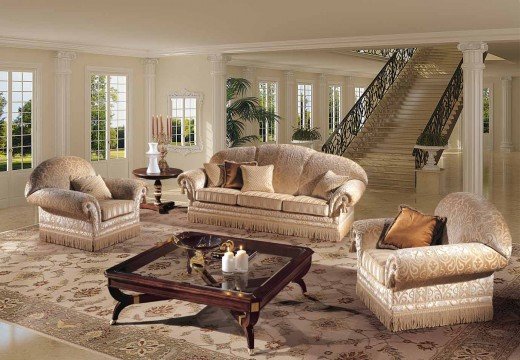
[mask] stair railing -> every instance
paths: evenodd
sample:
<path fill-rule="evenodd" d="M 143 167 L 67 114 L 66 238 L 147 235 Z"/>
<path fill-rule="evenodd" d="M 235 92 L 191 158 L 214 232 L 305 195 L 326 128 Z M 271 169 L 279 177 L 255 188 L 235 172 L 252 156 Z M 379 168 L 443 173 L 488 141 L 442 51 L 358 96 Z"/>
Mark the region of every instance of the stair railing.
<path fill-rule="evenodd" d="M 407 49 L 396 49 L 393 54 L 365 91 L 360 97 L 322 147 L 323 152 L 339 155 L 343 155 L 364 124 L 392 85 L 415 52 L 417 48 L 409 48 Z"/>

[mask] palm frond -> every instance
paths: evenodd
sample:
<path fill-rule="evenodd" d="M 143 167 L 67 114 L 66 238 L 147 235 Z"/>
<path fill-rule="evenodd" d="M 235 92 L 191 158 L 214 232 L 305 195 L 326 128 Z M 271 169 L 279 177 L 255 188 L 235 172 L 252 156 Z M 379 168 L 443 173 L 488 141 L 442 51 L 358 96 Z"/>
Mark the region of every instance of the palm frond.
<path fill-rule="evenodd" d="M 232 117 L 248 121 L 255 121 L 257 116 L 257 111 L 259 107 L 258 104 L 258 99 L 254 97 L 246 97 L 242 98 L 232 101 L 228 106 L 227 111 Z"/>
<path fill-rule="evenodd" d="M 237 139 L 235 139 L 232 143 L 231 141 L 230 147 L 236 147 L 245 145 L 256 141 L 259 139 L 258 136 L 254 135 L 246 135 L 248 136 L 241 137 Z"/>
<path fill-rule="evenodd" d="M 228 78 L 226 84 L 227 95 L 227 99 L 228 101 L 240 96 L 242 96 L 251 88 L 251 84 L 247 79 L 241 78 Z"/>

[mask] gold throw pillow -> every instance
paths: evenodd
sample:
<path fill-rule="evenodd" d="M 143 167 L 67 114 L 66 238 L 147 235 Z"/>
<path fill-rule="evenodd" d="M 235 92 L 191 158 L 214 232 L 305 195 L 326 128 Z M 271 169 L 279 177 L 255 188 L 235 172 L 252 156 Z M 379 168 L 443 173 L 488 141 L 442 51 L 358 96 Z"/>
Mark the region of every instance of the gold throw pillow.
<path fill-rule="evenodd" d="M 203 166 L 205 170 L 208 179 L 207 186 L 208 187 L 218 187 L 222 186 L 224 179 L 224 171 L 219 164 L 213 163 L 204 163 Z"/>
<path fill-rule="evenodd" d="M 108 200 L 113 198 L 111 193 L 104 181 L 100 175 L 95 176 L 81 177 L 82 178 L 71 179 L 71 185 L 73 190 L 89 194 L 93 196 L 99 200 Z"/>
<path fill-rule="evenodd" d="M 250 165 L 257 166 L 257 161 L 249 162 L 243 162 L 239 163 L 231 161 L 225 161 L 223 166 L 224 170 L 224 179 L 222 187 L 224 188 L 241 189 L 243 185 L 243 181 L 242 174 L 240 167 L 242 165 Z"/>
<path fill-rule="evenodd" d="M 334 191 L 339 187 L 349 180 L 348 176 L 339 175 L 335 174 L 332 170 L 328 170 L 322 177 L 315 187 L 312 193 L 312 197 L 317 197 L 328 201 L 332 196 Z"/>
<path fill-rule="evenodd" d="M 377 248 L 395 250 L 399 249 L 437 245 L 441 243 L 444 229 L 446 222 L 446 218 L 435 216 L 426 215 L 416 210 L 405 205 L 401 205 L 399 213 L 392 223 L 385 227 L 377 244 Z"/>
<path fill-rule="evenodd" d="M 263 192 L 274 193 L 273 182 L 272 184 L 273 178 L 274 165 L 260 166 L 255 166 L 241 165 L 240 169 L 242 170 L 243 183 L 242 192 L 251 191 L 259 191 Z"/>

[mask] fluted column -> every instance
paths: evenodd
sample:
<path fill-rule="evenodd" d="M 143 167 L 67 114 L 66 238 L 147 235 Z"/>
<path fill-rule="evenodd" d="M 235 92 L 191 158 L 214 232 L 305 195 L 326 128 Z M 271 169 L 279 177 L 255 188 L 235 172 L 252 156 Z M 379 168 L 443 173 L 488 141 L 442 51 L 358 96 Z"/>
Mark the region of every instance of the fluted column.
<path fill-rule="evenodd" d="M 328 99 L 327 74 L 320 74 L 319 79 L 319 95 L 318 93 L 319 104 L 318 108 L 319 112 L 318 121 L 315 121 L 313 126 L 319 126 L 322 137 L 322 142 L 328 138 Z M 315 147 L 321 149 L 322 143 Z"/>
<path fill-rule="evenodd" d="M 151 121 L 152 116 L 156 113 L 156 97 L 155 93 L 156 87 L 156 67 L 158 63 L 158 59 L 154 58 L 147 58 L 143 60 L 144 68 L 144 97 L 145 113 L 146 131 L 148 142 L 151 142 L 152 138 Z"/>
<path fill-rule="evenodd" d="M 487 44 L 482 42 L 467 42 L 458 44 L 458 48 L 463 54 L 463 97 L 464 101 L 462 130 L 464 142 L 462 146 L 463 162 L 463 191 L 474 193 L 479 195 L 483 195 L 483 123 L 482 119 L 483 115 L 483 71 L 485 67 L 483 61 L 483 54 L 488 48 Z"/>
<path fill-rule="evenodd" d="M 346 76 L 345 79 L 346 83 L 344 99 L 345 99 L 344 111 L 342 115 L 343 117 L 347 115 L 347 114 L 353 106 L 355 102 L 354 85 L 353 79 L 352 76 Z"/>
<path fill-rule="evenodd" d="M 512 138 L 512 117 L 511 113 L 512 97 L 511 93 L 512 85 L 512 76 L 501 77 L 502 93 L 502 138 L 500 148 L 502 152 L 511 152 L 513 147 Z"/>
<path fill-rule="evenodd" d="M 293 126 L 295 123 L 295 114 L 294 110 L 297 99 L 296 100 L 295 81 L 294 72 L 290 71 L 284 71 L 285 81 L 285 110 L 286 132 L 286 143 L 290 143 L 293 131 Z"/>
<path fill-rule="evenodd" d="M 227 63 L 231 60 L 230 56 L 222 54 L 216 54 L 208 57 L 208 59 L 211 63 L 211 69 L 213 98 L 212 121 L 212 126 L 213 153 L 224 149 L 227 147 L 226 142 L 226 92 L 227 68 Z"/>
<path fill-rule="evenodd" d="M 56 156 L 70 155 L 70 112 L 71 92 L 70 87 L 72 70 L 71 69 L 71 63 L 77 56 L 75 52 L 67 51 L 58 51 L 55 56 L 55 142 L 55 152 Z"/>

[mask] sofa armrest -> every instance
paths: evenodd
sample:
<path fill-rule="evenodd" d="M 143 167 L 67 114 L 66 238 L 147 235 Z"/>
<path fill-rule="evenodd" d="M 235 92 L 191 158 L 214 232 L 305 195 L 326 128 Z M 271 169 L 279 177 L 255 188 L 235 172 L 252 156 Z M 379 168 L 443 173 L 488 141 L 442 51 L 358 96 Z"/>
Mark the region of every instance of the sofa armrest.
<path fill-rule="evenodd" d="M 132 179 L 110 178 L 104 178 L 105 183 L 112 195 L 114 199 L 127 200 L 133 200 L 139 205 L 145 195 L 147 190 L 146 185 L 143 181 Z"/>
<path fill-rule="evenodd" d="M 99 222 L 101 218 L 101 212 L 99 204 L 96 198 L 88 194 L 76 191 L 53 188 L 46 188 L 36 191 L 27 197 L 27 202 L 31 204 L 39 206 L 46 211 L 58 215 L 77 219 L 92 222 Z"/>
<path fill-rule="evenodd" d="M 507 265 L 508 260 L 496 251 L 488 246 L 480 243 L 461 243 L 453 244 L 404 249 L 396 250 L 387 261 L 385 271 L 386 276 L 385 283 L 387 287 L 399 290 L 421 286 L 426 286 L 444 283 L 464 281 L 477 275 L 487 276 Z"/>
<path fill-rule="evenodd" d="M 189 170 L 184 172 L 178 176 L 178 183 L 181 189 L 181 193 L 186 193 L 191 203 L 195 200 L 195 194 L 197 190 L 204 188 L 206 181 L 206 174 L 203 168 L 199 168 L 201 169 Z"/>
<path fill-rule="evenodd" d="M 353 179 L 349 180 L 335 190 L 329 202 L 329 213 L 333 216 L 338 216 L 341 211 L 346 211 L 346 208 L 353 206 L 358 202 L 366 189 L 366 185 L 361 180 Z"/>
<path fill-rule="evenodd" d="M 359 220 L 354 222 L 352 228 L 352 240 L 349 252 L 357 252 L 358 257 L 358 261 L 361 261 L 361 254 L 363 250 L 372 249 L 376 248 L 377 243 L 384 228 L 386 223 L 392 222 L 393 218 L 378 218 L 374 219 Z"/>

